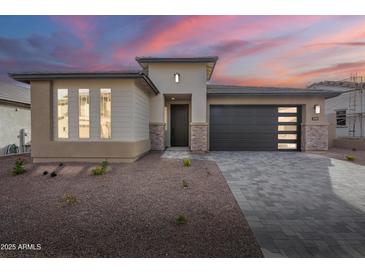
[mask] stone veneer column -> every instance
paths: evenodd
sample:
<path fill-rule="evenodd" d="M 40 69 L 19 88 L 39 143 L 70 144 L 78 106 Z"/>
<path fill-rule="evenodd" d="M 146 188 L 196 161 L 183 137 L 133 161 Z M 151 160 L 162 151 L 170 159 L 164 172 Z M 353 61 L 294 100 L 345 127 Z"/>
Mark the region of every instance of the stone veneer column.
<path fill-rule="evenodd" d="M 204 152 L 208 151 L 208 123 L 192 123 L 190 124 L 191 134 L 191 151 L 196 152 Z"/>
<path fill-rule="evenodd" d="M 328 150 L 328 125 L 314 125 L 302 124 L 301 127 L 301 147 L 302 151 L 319 150 Z"/>
<path fill-rule="evenodd" d="M 151 146 L 151 150 L 164 150 L 165 148 L 165 134 L 164 123 L 150 123 L 149 127 Z"/>

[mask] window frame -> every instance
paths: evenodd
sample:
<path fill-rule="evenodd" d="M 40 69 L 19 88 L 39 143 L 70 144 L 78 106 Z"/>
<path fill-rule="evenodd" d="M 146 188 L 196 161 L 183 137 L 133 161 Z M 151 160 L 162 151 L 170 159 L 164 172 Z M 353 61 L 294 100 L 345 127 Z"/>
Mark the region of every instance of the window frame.
<path fill-rule="evenodd" d="M 67 88 L 57 88 L 55 97 L 56 97 L 56 102 L 55 106 L 56 110 L 56 139 L 61 141 L 65 141 L 70 139 L 70 111 L 69 107 L 70 103 L 70 97 L 69 99 L 70 90 Z M 60 135 L 60 131 L 59 126 L 60 128 L 59 117 L 59 92 L 61 91 L 66 92 L 67 102 L 66 116 L 67 118 L 67 132 L 66 137 L 61 137 Z"/>
<path fill-rule="evenodd" d="M 112 140 L 112 89 L 110 88 L 100 88 L 99 91 L 99 107 L 100 105 L 99 114 L 99 139 L 105 141 Z M 102 102 L 103 104 L 102 96 L 105 90 L 108 90 L 108 92 L 110 95 L 110 131 L 108 137 L 103 137 L 102 134 Z"/>
<path fill-rule="evenodd" d="M 347 110 L 345 109 L 337 109 L 339 110 L 335 110 L 335 116 L 336 124 L 336 128 L 346 128 L 347 126 Z M 345 113 L 341 115 L 345 118 L 340 118 L 339 118 L 338 112 L 343 112 Z M 341 119 L 345 122 L 344 123 L 343 125 L 339 124 L 338 123 L 340 119 Z"/>
<path fill-rule="evenodd" d="M 79 87 L 77 97 L 78 95 L 78 139 L 81 140 L 87 140 L 91 138 L 91 118 L 90 114 L 91 100 L 91 93 L 89 88 L 80 88 Z M 84 92 L 88 91 L 87 92 L 88 100 L 88 126 L 89 124 L 88 131 L 88 136 L 86 137 L 81 137 L 80 132 L 81 123 L 80 125 L 81 111 L 81 94 L 82 96 L 81 91 Z"/>

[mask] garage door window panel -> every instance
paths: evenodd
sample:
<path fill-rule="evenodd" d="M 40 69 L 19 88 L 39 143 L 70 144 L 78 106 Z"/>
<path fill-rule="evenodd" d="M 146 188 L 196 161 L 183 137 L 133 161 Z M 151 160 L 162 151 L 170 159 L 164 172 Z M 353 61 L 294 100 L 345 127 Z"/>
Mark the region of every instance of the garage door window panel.
<path fill-rule="evenodd" d="M 295 125 L 278 125 L 278 131 L 283 132 L 288 132 L 295 131 L 293 132 L 297 131 L 297 126 Z"/>
<path fill-rule="evenodd" d="M 278 122 L 281 123 L 297 123 L 297 117 L 295 116 L 279 116 L 278 118 Z"/>
<path fill-rule="evenodd" d="M 281 150 L 296 150 L 297 148 L 297 143 L 278 143 L 278 149 Z"/>
<path fill-rule="evenodd" d="M 295 113 L 296 115 L 297 111 L 297 107 L 278 107 L 278 113 Z"/>

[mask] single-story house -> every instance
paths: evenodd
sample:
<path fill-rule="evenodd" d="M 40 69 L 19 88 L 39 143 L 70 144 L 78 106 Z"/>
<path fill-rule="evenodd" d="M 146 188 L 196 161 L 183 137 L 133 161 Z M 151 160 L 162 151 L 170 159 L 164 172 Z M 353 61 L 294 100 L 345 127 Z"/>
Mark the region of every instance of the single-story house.
<path fill-rule="evenodd" d="M 31 141 L 31 128 L 30 97 L 30 92 L 29 88 L 4 81 L 0 81 L 0 156 L 16 153 L 22 153 L 27 152 L 29 146 L 25 146 Z"/>
<path fill-rule="evenodd" d="M 31 85 L 32 157 L 35 162 L 56 161 L 99 161 L 105 159 L 111 161 L 132 162 L 151 150 L 163 150 L 168 147 L 186 147 L 193 151 L 202 152 L 213 150 L 264 150 L 271 151 L 326 150 L 328 146 L 328 126 L 324 113 L 324 100 L 340 93 L 330 91 L 302 89 L 214 85 L 207 84 L 213 73 L 218 57 L 169 58 L 137 57 L 136 60 L 142 69 L 138 71 L 108 72 L 40 73 L 13 73 L 9 74 L 13 79 Z"/>

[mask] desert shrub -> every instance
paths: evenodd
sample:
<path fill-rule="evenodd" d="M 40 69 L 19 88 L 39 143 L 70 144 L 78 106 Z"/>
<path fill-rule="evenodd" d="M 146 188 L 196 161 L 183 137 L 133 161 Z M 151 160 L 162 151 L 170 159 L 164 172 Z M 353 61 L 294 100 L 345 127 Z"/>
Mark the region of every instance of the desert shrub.
<path fill-rule="evenodd" d="M 59 164 L 59 167 L 62 167 L 64 165 L 61 161 Z"/>
<path fill-rule="evenodd" d="M 190 167 L 191 165 L 191 160 L 189 159 L 183 159 L 183 165 L 186 167 Z"/>
<path fill-rule="evenodd" d="M 187 217 L 183 215 L 178 215 L 176 218 L 176 224 L 180 225 L 188 223 L 187 222 Z"/>
<path fill-rule="evenodd" d="M 65 194 L 63 200 L 66 204 L 70 205 L 74 205 L 78 203 L 77 197 L 75 195 L 71 194 Z"/>
<path fill-rule="evenodd" d="M 97 167 L 91 170 L 92 174 L 92 175 L 97 176 L 98 176 L 102 175 L 106 173 L 106 170 L 102 167 Z"/>
<path fill-rule="evenodd" d="M 48 174 L 48 171 L 44 171 L 43 174 L 44 176 Z"/>
<path fill-rule="evenodd" d="M 99 166 L 91 170 L 92 174 L 92 175 L 97 176 L 104 175 L 107 171 L 108 162 L 106 160 L 101 163 L 101 166 Z"/>
<path fill-rule="evenodd" d="M 57 175 L 58 174 L 54 171 L 49 175 L 52 177 L 56 177 Z"/>
<path fill-rule="evenodd" d="M 101 166 L 102 168 L 106 169 L 108 165 L 108 161 L 107 160 L 103 160 L 105 161 L 102 161 Z"/>
<path fill-rule="evenodd" d="M 184 180 L 182 180 L 183 189 L 184 188 L 188 188 L 188 183 Z"/>
<path fill-rule="evenodd" d="M 356 158 L 352 155 L 346 155 L 345 159 L 346 157 L 346 160 L 350 161 L 354 161 L 355 159 Z"/>
<path fill-rule="evenodd" d="M 357 149 L 356 148 L 352 148 L 352 151 L 356 151 Z"/>
<path fill-rule="evenodd" d="M 13 175 L 18 175 L 23 174 L 26 170 L 24 166 L 25 160 L 20 158 L 18 158 L 15 163 L 15 166 L 13 168 L 13 172 L 12 170 Z"/>

